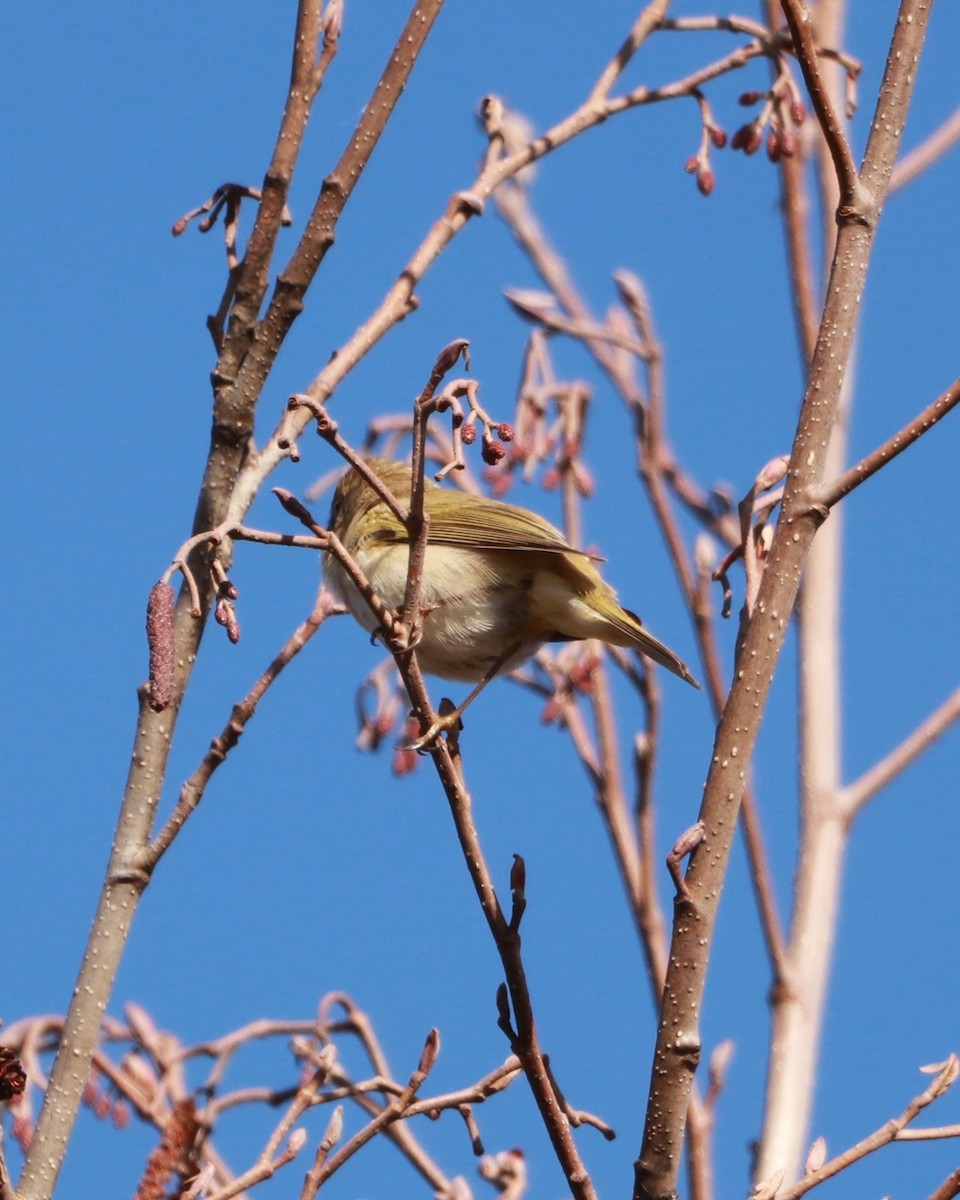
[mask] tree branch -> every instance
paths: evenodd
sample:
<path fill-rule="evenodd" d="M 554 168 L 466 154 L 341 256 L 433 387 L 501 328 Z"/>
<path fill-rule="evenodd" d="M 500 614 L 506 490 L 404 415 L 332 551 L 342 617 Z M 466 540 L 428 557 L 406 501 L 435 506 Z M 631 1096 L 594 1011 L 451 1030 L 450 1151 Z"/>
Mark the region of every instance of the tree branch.
<path fill-rule="evenodd" d="M 899 1116 L 891 1119 L 873 1133 L 817 1169 L 809 1172 L 793 1186 L 776 1191 L 777 1200 L 797 1200 L 817 1185 L 838 1174 L 847 1167 L 895 1140 L 902 1129 L 915 1119 L 922 1110 L 945 1093 L 956 1080 L 960 1066 L 955 1055 L 950 1055 L 928 1089 L 913 1099 Z"/>
<path fill-rule="evenodd" d="M 863 198 L 858 196 L 860 183 L 856 167 L 842 124 L 833 104 L 826 84 L 821 74 L 819 58 L 809 11 L 802 0 L 781 0 L 782 9 L 793 39 L 795 52 L 819 123 L 833 160 L 841 192 L 841 213 L 845 207 L 859 206 Z"/>
<path fill-rule="evenodd" d="M 781 512 L 753 615 L 748 622 L 736 663 L 733 682 L 718 728 L 699 816 L 707 832 L 704 843 L 693 852 L 686 877 L 688 896 L 677 908 L 653 1065 L 642 1149 L 636 1165 L 635 1200 L 669 1197 L 675 1192 L 689 1094 L 701 1050 L 700 1013 L 714 924 L 731 848 L 734 827 L 763 712 L 796 599 L 802 568 L 823 514 L 810 499 L 821 485 L 826 449 L 838 409 L 846 364 L 852 343 L 878 214 L 899 142 L 930 10 L 923 0 L 903 0 L 891 46 L 864 167 L 872 191 L 869 220 L 849 219 L 840 224 L 824 311 L 791 456 Z M 797 47 L 806 74 L 816 75 L 802 40 Z"/>
<path fill-rule="evenodd" d="M 885 465 L 915 442 L 960 402 L 960 378 L 902 429 L 880 446 L 820 491 L 820 502 L 829 509 Z"/>
<path fill-rule="evenodd" d="M 960 139 L 960 106 L 943 122 L 944 123 L 911 151 L 899 159 L 893 171 L 889 191 L 890 195 L 906 186 L 948 152 Z"/>
<path fill-rule="evenodd" d="M 957 689 L 906 738 L 883 758 L 856 780 L 842 789 L 839 795 L 839 803 L 848 820 L 852 819 L 875 795 L 908 767 L 938 739 L 960 718 L 960 689 Z"/>

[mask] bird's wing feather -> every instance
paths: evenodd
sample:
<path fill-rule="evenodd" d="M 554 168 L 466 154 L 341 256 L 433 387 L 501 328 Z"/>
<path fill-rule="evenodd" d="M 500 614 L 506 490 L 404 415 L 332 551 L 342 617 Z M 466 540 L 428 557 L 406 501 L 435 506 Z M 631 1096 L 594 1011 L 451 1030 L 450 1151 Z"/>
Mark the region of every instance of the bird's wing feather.
<path fill-rule="evenodd" d="M 559 530 L 535 514 L 513 505 L 487 499 L 474 503 L 472 496 L 460 493 L 455 506 L 437 502 L 439 489 L 426 492 L 425 507 L 430 519 L 428 540 L 431 544 L 499 551 L 543 551 L 561 554 L 566 553 L 583 554 L 566 542 Z M 405 531 L 397 524 L 390 532 L 400 540 L 407 541 Z"/>

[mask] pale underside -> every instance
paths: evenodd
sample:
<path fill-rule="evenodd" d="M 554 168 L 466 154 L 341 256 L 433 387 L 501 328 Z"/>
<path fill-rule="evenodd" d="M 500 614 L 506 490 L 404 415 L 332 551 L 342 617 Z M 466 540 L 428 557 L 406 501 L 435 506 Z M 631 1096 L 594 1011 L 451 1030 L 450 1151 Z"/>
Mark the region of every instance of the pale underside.
<path fill-rule="evenodd" d="M 445 679 L 478 681 L 513 645 L 518 647 L 501 668 L 509 671 L 534 653 L 545 641 L 595 637 L 621 645 L 635 645 L 635 637 L 618 630 L 575 592 L 589 593 L 596 588 L 596 573 L 586 558 L 576 565 L 563 555 L 563 574 L 558 574 L 560 556 L 555 553 L 496 551 L 428 544 L 421 593 L 423 631 L 416 650 L 423 671 Z M 407 580 L 408 546 L 395 544 L 371 551 L 361 546 L 356 561 L 383 601 L 396 612 L 402 607 Z M 337 563 L 327 563 L 327 577 L 358 622 L 371 633 L 378 626 L 373 613 Z"/>

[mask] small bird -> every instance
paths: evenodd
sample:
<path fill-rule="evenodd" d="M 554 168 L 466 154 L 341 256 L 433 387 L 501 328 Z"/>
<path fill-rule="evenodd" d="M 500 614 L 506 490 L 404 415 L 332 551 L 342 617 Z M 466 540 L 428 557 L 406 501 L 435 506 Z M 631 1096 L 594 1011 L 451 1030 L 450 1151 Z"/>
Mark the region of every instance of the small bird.
<path fill-rule="evenodd" d="M 423 631 L 415 649 L 422 671 L 445 679 L 480 682 L 458 712 L 499 672 L 513 670 L 545 643 L 593 638 L 640 652 L 696 687 L 700 687 L 683 661 L 643 627 L 638 617 L 620 605 L 612 588 L 604 581 L 589 555 L 568 545 L 560 531 L 542 517 L 522 507 L 440 486 L 426 479 L 424 501 L 429 527 L 420 598 Z M 410 544 L 405 527 L 357 470 L 351 468 L 337 486 L 328 523 L 383 601 L 395 612 L 403 606 Z M 342 567 L 327 554 L 324 577 L 362 627 L 372 633 L 378 628 L 376 618 Z M 404 464 L 371 457 L 366 463 L 404 507 L 411 502 L 411 469 Z"/>

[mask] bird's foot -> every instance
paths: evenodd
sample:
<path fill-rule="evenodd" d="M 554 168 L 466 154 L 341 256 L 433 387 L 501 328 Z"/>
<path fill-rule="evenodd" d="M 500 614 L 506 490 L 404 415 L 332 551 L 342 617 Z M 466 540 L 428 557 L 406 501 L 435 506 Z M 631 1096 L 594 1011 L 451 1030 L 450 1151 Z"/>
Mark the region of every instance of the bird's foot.
<path fill-rule="evenodd" d="M 397 746 L 398 750 L 413 750 L 419 753 L 428 753 L 435 748 L 441 736 L 446 733 L 448 745 L 455 746 L 463 726 L 461 716 L 464 706 L 455 707 L 449 699 L 444 698 L 440 701 L 438 716 L 414 741 Z"/>

